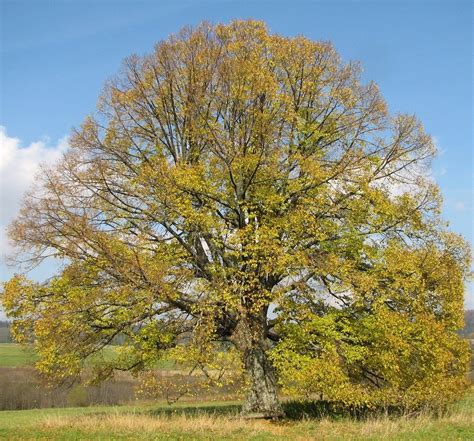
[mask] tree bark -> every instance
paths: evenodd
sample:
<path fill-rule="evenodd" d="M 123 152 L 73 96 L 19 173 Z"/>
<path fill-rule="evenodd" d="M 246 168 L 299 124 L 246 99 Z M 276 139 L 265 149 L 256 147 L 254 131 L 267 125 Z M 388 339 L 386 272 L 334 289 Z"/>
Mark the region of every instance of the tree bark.
<path fill-rule="evenodd" d="M 276 378 L 274 370 L 263 348 L 250 348 L 244 352 L 243 356 L 245 369 L 250 384 L 247 396 L 242 408 L 242 414 L 262 414 L 266 417 L 271 418 L 278 418 L 283 416 L 283 411 L 278 399 L 277 391 L 278 393 Z"/>
<path fill-rule="evenodd" d="M 245 319 L 240 321 L 234 334 L 235 342 L 242 355 L 242 359 L 248 382 L 248 393 L 241 412 L 246 415 L 253 414 L 257 414 L 262 415 L 266 418 L 271 418 L 276 419 L 284 415 L 281 405 L 278 399 L 278 390 L 275 370 L 267 356 L 268 343 L 265 337 L 263 324 L 261 320 L 249 320 Z"/>

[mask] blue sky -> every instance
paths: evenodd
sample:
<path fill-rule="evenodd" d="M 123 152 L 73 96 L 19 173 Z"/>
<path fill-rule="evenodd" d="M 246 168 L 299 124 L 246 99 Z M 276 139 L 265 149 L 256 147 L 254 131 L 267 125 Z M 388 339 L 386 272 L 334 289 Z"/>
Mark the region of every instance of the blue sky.
<path fill-rule="evenodd" d="M 234 18 L 265 19 L 271 31 L 286 35 L 302 34 L 312 39 L 331 40 L 344 59 L 361 61 L 365 80 L 376 80 L 393 112 L 416 113 L 435 140 L 441 153 L 433 165 L 433 174 L 441 187 L 444 198 L 444 214 L 453 229 L 473 242 L 473 85 L 472 68 L 473 22 L 471 2 L 459 0 L 363 1 L 201 1 L 178 0 L 174 1 L 106 0 L 84 1 L 0 0 L 1 9 L 0 146 L 1 219 L 0 254 L 8 250 L 3 229 L 15 214 L 22 192 L 30 184 L 38 161 L 53 162 L 67 146 L 67 136 L 73 126 L 79 125 L 85 116 L 93 110 L 104 82 L 118 71 L 122 59 L 132 53 L 144 54 L 152 51 L 154 43 L 188 24 L 195 24 L 203 20 L 226 22 Z M 15 270 L 0 263 L 0 280 L 7 280 Z M 471 284 L 466 301 L 466 307 L 474 308 L 474 292 Z M 52 270 L 50 264 L 32 274 L 41 278 Z"/>

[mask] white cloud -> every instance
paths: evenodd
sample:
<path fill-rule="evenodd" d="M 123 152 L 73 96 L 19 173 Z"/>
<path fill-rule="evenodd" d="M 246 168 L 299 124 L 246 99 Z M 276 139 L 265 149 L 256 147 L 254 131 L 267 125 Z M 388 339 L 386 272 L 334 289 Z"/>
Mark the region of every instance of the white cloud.
<path fill-rule="evenodd" d="M 51 164 L 57 161 L 68 147 L 68 142 L 67 137 L 62 138 L 54 145 L 49 145 L 49 140 L 42 140 L 34 142 L 26 146 L 22 146 L 20 139 L 8 136 L 5 128 L 0 125 L 0 254 L 2 259 L 9 249 L 8 239 L 6 235 L 6 228 L 10 222 L 14 219 L 20 207 L 22 198 L 26 190 L 32 186 L 35 176 L 39 170 L 39 164 Z"/>
<path fill-rule="evenodd" d="M 402 170 L 388 177 L 384 177 L 380 179 L 373 184 L 376 187 L 382 187 L 393 197 L 400 196 L 405 193 L 417 193 L 419 190 L 421 185 L 425 183 L 435 183 L 436 181 L 432 169 L 424 164 L 414 163 Z"/>

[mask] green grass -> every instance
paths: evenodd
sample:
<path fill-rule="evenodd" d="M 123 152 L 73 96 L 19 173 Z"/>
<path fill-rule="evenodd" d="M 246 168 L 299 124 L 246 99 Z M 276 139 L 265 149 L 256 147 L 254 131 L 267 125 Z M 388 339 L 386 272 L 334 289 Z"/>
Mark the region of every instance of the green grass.
<path fill-rule="evenodd" d="M 239 405 L 234 402 L 180 402 L 172 406 L 161 403 L 151 405 L 123 406 L 102 406 L 79 408 L 45 409 L 0 412 L 0 440 L 142 440 L 296 440 L 320 439 L 325 440 L 404 440 L 408 441 L 427 440 L 474 440 L 474 388 L 464 399 L 452 406 L 449 412 L 444 416 L 437 418 L 427 414 L 412 418 L 402 417 L 381 417 L 358 420 L 340 416 L 336 418 L 325 416 L 297 421 L 291 420 L 275 423 L 259 420 L 249 421 L 238 418 Z M 0 366 L 32 366 L 37 357 L 32 350 L 16 344 L 0 344 Z M 157 367 L 163 369 L 177 369 L 173 362 L 163 360 Z M 105 359 L 113 356 L 113 347 L 109 347 L 102 353 Z"/>
<path fill-rule="evenodd" d="M 2 343 L 0 346 L 0 367 L 12 367 L 29 366 L 33 366 L 37 358 L 36 354 L 32 348 L 22 346 L 22 345 L 11 343 Z"/>
<path fill-rule="evenodd" d="M 38 357 L 33 348 L 14 343 L 0 343 L 0 367 L 16 367 L 33 366 L 38 359 Z M 156 364 L 156 369 L 167 370 L 179 369 L 173 361 L 164 359 L 165 360 L 159 360 Z M 114 346 L 109 346 L 102 350 L 102 352 L 95 357 L 102 359 L 109 360 L 114 358 L 115 354 L 115 350 Z M 91 360 L 91 364 L 93 364 L 94 360 Z"/>
<path fill-rule="evenodd" d="M 189 403 L 180 403 L 171 407 L 163 404 L 134 406 L 49 409 L 0 412 L 0 439 L 19 440 L 143 440 L 308 440 L 312 439 L 333 440 L 440 440 L 474 440 L 474 389 L 462 401 L 452 406 L 446 415 L 439 417 L 425 414 L 414 417 L 403 417 L 391 418 L 386 416 L 357 420 L 349 418 L 328 418 L 274 422 L 259 420 L 243 420 L 236 415 L 240 407 L 234 402 L 215 402 L 201 403 L 196 406 Z"/>

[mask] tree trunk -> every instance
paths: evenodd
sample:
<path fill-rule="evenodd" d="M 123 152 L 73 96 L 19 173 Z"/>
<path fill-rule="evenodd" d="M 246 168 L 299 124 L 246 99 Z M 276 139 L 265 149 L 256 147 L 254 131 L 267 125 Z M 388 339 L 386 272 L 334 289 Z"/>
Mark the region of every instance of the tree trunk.
<path fill-rule="evenodd" d="M 266 353 L 268 346 L 264 333 L 264 328 L 260 320 L 242 320 L 237 326 L 236 333 L 234 334 L 235 342 L 241 353 L 249 388 L 247 396 L 242 409 L 242 413 L 246 415 L 253 414 L 257 414 L 262 415 L 266 418 L 278 418 L 283 416 L 283 411 L 278 399 L 278 391 L 275 371 Z"/>
<path fill-rule="evenodd" d="M 242 409 L 242 413 L 247 414 L 263 414 L 264 417 L 273 418 L 277 418 L 283 416 L 283 411 L 278 399 L 276 379 L 274 369 L 269 360 L 263 348 L 251 348 L 243 353 L 245 370 L 250 384 L 247 396 Z"/>

